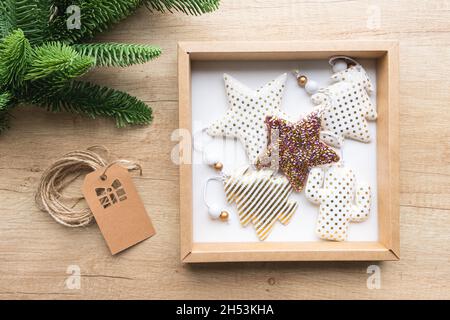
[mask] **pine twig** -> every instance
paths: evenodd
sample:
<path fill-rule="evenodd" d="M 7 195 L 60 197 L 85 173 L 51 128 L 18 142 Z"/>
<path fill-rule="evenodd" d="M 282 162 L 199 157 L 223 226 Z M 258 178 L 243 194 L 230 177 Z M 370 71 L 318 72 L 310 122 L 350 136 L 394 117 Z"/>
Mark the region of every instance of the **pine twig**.
<path fill-rule="evenodd" d="M 0 3 L 0 39 L 2 39 L 12 32 L 16 26 L 16 0 L 2 0 Z"/>
<path fill-rule="evenodd" d="M 16 0 L 15 15 L 16 15 L 15 20 L 16 24 L 15 28 L 19 28 L 24 30 L 25 35 L 32 45 L 37 45 L 41 44 L 46 40 L 49 21 L 51 4 L 51 0 Z"/>
<path fill-rule="evenodd" d="M 0 87 L 8 87 L 12 89 L 16 89 L 22 85 L 26 71 L 27 71 L 29 60 L 32 49 L 22 30 L 16 30 L 1 41 L 0 46 Z"/>
<path fill-rule="evenodd" d="M 59 42 L 51 42 L 38 47 L 33 50 L 31 61 L 24 79 L 33 81 L 45 78 L 54 85 L 58 85 L 84 74 L 94 65 L 94 59 L 80 54 L 71 47 Z"/>
<path fill-rule="evenodd" d="M 177 11 L 185 13 L 185 14 L 198 15 L 211 12 L 215 10 L 219 7 L 220 0 L 143 0 L 143 1 L 147 8 L 151 11 L 156 11 L 163 12 L 167 11 L 172 13 L 173 11 Z"/>
<path fill-rule="evenodd" d="M 10 115 L 8 111 L 11 105 L 11 97 L 9 93 L 3 93 L 1 94 L 0 95 L 0 134 L 7 129 L 9 129 L 9 125 Z"/>
<path fill-rule="evenodd" d="M 93 44 L 76 44 L 72 46 L 76 51 L 83 55 L 92 57 L 95 61 L 95 66 L 103 66 L 126 67 L 135 64 L 139 64 L 147 62 L 157 57 L 161 54 L 161 49 L 158 47 L 147 45 L 130 44 L 110 43 L 97 43 Z"/>
<path fill-rule="evenodd" d="M 35 103 L 47 108 L 50 111 L 55 112 L 66 111 L 79 114 L 83 114 L 93 118 L 100 116 L 108 116 L 114 118 L 118 127 L 123 127 L 129 125 L 137 125 L 148 124 L 153 120 L 152 111 L 145 103 L 130 95 L 124 92 L 90 83 L 88 82 L 74 81 L 51 95 L 49 95 L 35 87 L 34 96 L 28 98 L 29 102 Z"/>

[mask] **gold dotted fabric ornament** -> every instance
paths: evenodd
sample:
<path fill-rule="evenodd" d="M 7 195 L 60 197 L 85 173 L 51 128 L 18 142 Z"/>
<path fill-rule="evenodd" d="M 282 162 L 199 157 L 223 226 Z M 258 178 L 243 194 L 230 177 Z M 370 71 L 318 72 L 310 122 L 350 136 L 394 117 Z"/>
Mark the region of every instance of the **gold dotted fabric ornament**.
<path fill-rule="evenodd" d="M 266 116 L 271 115 L 286 117 L 288 116 L 280 110 L 287 75 L 285 73 L 257 90 L 252 90 L 234 78 L 224 73 L 224 78 L 227 96 L 230 107 L 224 116 L 211 124 L 208 128 L 207 133 L 212 136 L 225 136 L 233 138 L 238 138 L 244 146 L 250 161 L 253 165 L 259 154 L 263 151 L 267 144 L 267 139 L 266 130 L 264 122 Z"/>
<path fill-rule="evenodd" d="M 316 227 L 316 232 L 321 239 L 339 241 L 343 241 L 347 239 L 348 227 L 350 222 L 361 222 L 367 219 L 370 213 L 371 197 L 370 186 L 363 184 L 356 186 L 356 180 L 355 175 L 350 168 L 333 166 L 325 172 L 320 168 L 311 169 L 305 189 L 306 198 L 316 204 L 320 204 L 319 215 Z"/>
<path fill-rule="evenodd" d="M 296 201 L 288 201 L 292 192 L 292 188 L 286 178 L 282 176 L 274 177 L 274 172 L 268 170 L 254 171 L 250 172 L 248 167 L 227 178 L 224 183 L 227 200 L 230 203 L 236 202 L 241 225 L 245 227 L 252 221 L 260 240 L 265 240 L 268 236 L 273 228 L 276 221 L 278 220 L 285 225 L 289 223 L 298 205 Z"/>
<path fill-rule="evenodd" d="M 361 65 L 355 65 L 334 74 L 331 78 L 335 83 L 325 88 L 321 89 L 311 97 L 313 103 L 323 110 L 322 123 L 322 129 L 321 138 L 327 143 L 336 147 L 341 147 L 344 141 L 344 137 L 367 143 L 371 141 L 367 120 L 375 120 L 377 117 L 377 112 L 369 96 L 372 91 L 372 84 L 366 72 Z M 327 131 L 333 133 L 328 136 Z"/>

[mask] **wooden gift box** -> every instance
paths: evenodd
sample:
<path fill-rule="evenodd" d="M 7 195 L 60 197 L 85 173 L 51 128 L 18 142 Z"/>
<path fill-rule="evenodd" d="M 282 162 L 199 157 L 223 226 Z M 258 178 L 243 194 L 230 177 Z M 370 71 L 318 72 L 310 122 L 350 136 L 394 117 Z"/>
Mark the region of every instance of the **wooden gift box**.
<path fill-rule="evenodd" d="M 377 128 L 377 168 L 378 242 L 336 242 L 328 241 L 306 242 L 273 242 L 231 243 L 227 242 L 203 243 L 193 241 L 192 168 L 191 162 L 180 165 L 180 198 L 181 260 L 186 263 L 207 262 L 271 261 L 367 261 L 398 260 L 400 246 L 399 223 L 399 140 L 398 81 L 399 77 L 398 42 L 382 41 L 323 41 L 319 42 L 180 42 L 178 47 L 179 109 L 179 128 L 191 130 L 192 123 L 191 102 L 191 62 L 201 60 L 223 61 L 232 60 L 299 60 L 326 59 L 335 55 L 343 55 L 355 58 L 368 58 L 376 60 L 377 86 L 376 98 L 378 117 L 376 124 Z"/>

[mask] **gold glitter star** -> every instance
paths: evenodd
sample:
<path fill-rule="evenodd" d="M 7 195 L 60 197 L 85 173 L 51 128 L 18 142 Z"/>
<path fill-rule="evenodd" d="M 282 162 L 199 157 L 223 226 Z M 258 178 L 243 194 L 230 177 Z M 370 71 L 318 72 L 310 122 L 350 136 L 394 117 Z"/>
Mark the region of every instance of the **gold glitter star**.
<path fill-rule="evenodd" d="M 305 118 L 296 123 L 292 123 L 286 120 L 276 117 L 268 116 L 265 121 L 268 128 L 269 143 L 266 152 L 260 156 L 256 165 L 258 169 L 265 167 L 273 167 L 275 161 L 279 168 L 287 177 L 295 191 L 301 191 L 305 185 L 308 174 L 311 168 L 316 166 L 333 163 L 339 161 L 339 157 L 333 150 L 320 140 L 320 135 L 321 119 L 316 112 L 310 114 Z"/>

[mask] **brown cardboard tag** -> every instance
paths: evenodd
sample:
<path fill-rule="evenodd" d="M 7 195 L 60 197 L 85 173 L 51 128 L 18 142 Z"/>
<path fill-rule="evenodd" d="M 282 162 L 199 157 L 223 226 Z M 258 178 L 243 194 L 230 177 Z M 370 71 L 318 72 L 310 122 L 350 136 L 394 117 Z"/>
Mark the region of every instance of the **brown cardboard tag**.
<path fill-rule="evenodd" d="M 155 230 L 135 187 L 131 177 L 127 169 L 117 164 L 112 164 L 105 172 L 105 168 L 101 168 L 87 175 L 82 188 L 82 192 L 90 208 L 111 252 L 113 255 L 150 237 L 155 234 Z"/>

